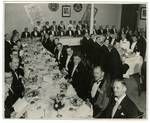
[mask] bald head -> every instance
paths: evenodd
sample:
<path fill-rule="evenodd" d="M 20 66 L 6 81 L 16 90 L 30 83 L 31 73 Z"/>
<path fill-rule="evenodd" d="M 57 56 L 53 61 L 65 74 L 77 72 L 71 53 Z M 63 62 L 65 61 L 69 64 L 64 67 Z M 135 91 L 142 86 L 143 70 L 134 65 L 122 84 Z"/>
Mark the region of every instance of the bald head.
<path fill-rule="evenodd" d="M 104 73 L 100 66 L 96 66 L 93 71 L 94 79 L 97 80 L 98 80 L 104 77 Z"/>

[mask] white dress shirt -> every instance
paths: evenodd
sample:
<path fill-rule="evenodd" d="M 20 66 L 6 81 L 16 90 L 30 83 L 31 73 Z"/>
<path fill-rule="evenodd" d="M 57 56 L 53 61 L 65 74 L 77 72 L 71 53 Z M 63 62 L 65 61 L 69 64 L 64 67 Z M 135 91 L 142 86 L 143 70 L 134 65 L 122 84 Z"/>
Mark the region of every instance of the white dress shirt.
<path fill-rule="evenodd" d="M 114 45 L 115 39 L 112 39 L 111 44 L 112 45 Z"/>
<path fill-rule="evenodd" d="M 60 50 L 58 53 L 58 55 L 57 59 L 60 60 L 61 52 Z"/>
<path fill-rule="evenodd" d="M 28 33 L 26 31 L 25 33 L 25 37 L 27 37 Z"/>
<path fill-rule="evenodd" d="M 37 36 L 37 32 L 35 31 L 34 30 L 34 35 Z"/>
<path fill-rule="evenodd" d="M 73 29 L 73 25 L 72 24 L 68 24 L 67 29 L 71 28 L 72 31 Z"/>
<path fill-rule="evenodd" d="M 52 35 L 54 35 L 54 31 L 52 31 Z"/>
<path fill-rule="evenodd" d="M 125 93 L 123 96 L 118 99 L 119 98 L 115 98 L 116 103 L 114 107 L 113 106 L 112 114 L 112 118 L 113 118 L 120 104 L 125 97 L 126 95 Z"/>
<path fill-rule="evenodd" d="M 124 49 L 128 51 L 130 46 L 130 42 L 128 41 L 126 40 L 128 39 L 123 39 L 125 40 L 121 40 L 120 42 L 120 46 L 123 50 Z"/>
<path fill-rule="evenodd" d="M 68 64 L 70 60 L 71 56 L 67 56 L 67 58 L 65 67 L 68 71 Z"/>
<path fill-rule="evenodd" d="M 73 31 L 69 30 L 69 36 L 72 36 L 72 32 Z"/>
<path fill-rule="evenodd" d="M 137 43 L 138 42 L 133 42 L 131 46 L 131 51 L 133 52 L 135 47 Z"/>
<path fill-rule="evenodd" d="M 78 29 L 78 35 L 82 34 L 81 33 L 80 29 L 79 31 Z"/>
<path fill-rule="evenodd" d="M 6 41 L 10 44 L 11 44 L 11 41 L 9 40 Z"/>
<path fill-rule="evenodd" d="M 61 30 L 61 36 L 63 36 L 63 32 Z"/>
<path fill-rule="evenodd" d="M 79 64 L 75 65 L 74 66 L 71 76 L 72 77 L 75 71 L 78 66 L 78 65 Z"/>

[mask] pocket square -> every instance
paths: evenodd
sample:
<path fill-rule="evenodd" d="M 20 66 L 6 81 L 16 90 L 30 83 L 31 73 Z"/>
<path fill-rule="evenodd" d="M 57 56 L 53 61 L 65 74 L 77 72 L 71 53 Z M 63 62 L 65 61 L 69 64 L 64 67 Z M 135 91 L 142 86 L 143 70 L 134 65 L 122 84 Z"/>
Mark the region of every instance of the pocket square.
<path fill-rule="evenodd" d="M 121 115 L 124 116 L 125 115 L 122 111 Z"/>

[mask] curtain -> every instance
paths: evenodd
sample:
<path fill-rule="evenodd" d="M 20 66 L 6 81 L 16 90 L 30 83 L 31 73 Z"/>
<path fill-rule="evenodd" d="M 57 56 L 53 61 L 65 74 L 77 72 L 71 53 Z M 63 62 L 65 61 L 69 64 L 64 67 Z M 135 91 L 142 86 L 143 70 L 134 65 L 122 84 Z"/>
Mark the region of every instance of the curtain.
<path fill-rule="evenodd" d="M 121 28 L 124 27 L 126 28 L 128 25 L 130 29 L 134 30 L 137 26 L 138 11 L 138 9 L 139 5 L 137 4 L 125 4 L 121 6 L 123 7 L 122 8 L 121 23 Z"/>

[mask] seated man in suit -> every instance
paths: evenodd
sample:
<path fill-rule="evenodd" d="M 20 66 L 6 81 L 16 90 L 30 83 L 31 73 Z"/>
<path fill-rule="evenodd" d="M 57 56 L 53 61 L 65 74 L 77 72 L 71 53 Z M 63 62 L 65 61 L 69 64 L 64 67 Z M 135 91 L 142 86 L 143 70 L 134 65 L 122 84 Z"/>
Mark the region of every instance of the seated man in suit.
<path fill-rule="evenodd" d="M 84 57 L 86 57 L 89 49 L 88 47 L 89 47 L 88 43 L 89 37 L 88 33 L 85 33 L 83 38 L 80 43 L 81 43 L 81 48 L 82 46 L 81 50 Z"/>
<path fill-rule="evenodd" d="M 44 36 L 49 33 L 49 29 L 48 31 L 46 26 L 43 26 L 41 31 L 40 32 L 43 39 L 43 35 Z"/>
<path fill-rule="evenodd" d="M 110 28 L 109 25 L 106 25 L 105 29 L 103 30 L 103 34 L 108 35 L 106 34 L 110 32 Z"/>
<path fill-rule="evenodd" d="M 13 78 L 11 85 L 11 86 L 8 93 L 9 93 L 9 94 L 5 101 L 5 117 L 8 118 L 10 117 L 10 115 L 13 111 L 12 105 L 19 99 L 17 98 L 22 98 L 24 94 L 25 88 L 24 90 L 24 86 L 22 82 L 22 77 L 24 76 L 24 72 L 23 70 L 19 68 L 19 59 L 15 58 L 13 58 L 11 64 L 10 62 L 11 71 Z"/>
<path fill-rule="evenodd" d="M 53 54 L 54 54 L 55 45 L 54 42 L 54 36 L 52 35 L 48 36 L 48 33 L 45 38 L 44 38 L 42 43 L 45 48 Z"/>
<path fill-rule="evenodd" d="M 57 21 L 53 21 L 51 26 L 51 30 L 53 30 L 56 34 L 58 30 L 58 28 L 56 22 Z"/>
<path fill-rule="evenodd" d="M 34 27 L 32 32 L 31 33 L 31 38 L 34 39 L 40 39 L 41 35 L 40 32 L 39 32 L 37 27 Z"/>
<path fill-rule="evenodd" d="M 114 46 L 109 45 L 108 49 L 109 49 L 108 64 L 108 70 L 110 71 L 108 71 L 110 75 L 110 78 L 112 81 L 118 78 L 122 78 L 123 74 L 122 76 L 123 72 L 122 74 L 122 61 L 119 53 L 116 48 L 112 47 Z"/>
<path fill-rule="evenodd" d="M 73 30 L 75 33 L 76 29 L 76 25 L 77 27 L 76 20 L 73 20 Z"/>
<path fill-rule="evenodd" d="M 114 97 L 112 98 L 107 107 L 103 113 L 102 119 L 103 118 L 136 118 L 140 116 L 142 114 L 137 107 L 133 101 L 128 97 L 126 93 L 127 91 L 127 87 L 125 82 L 123 81 L 125 80 L 115 80 L 113 86 Z"/>
<path fill-rule="evenodd" d="M 120 47 L 124 50 L 128 52 L 129 51 L 130 43 L 127 39 L 126 36 L 126 34 L 122 34 L 121 37 L 120 43 Z"/>
<path fill-rule="evenodd" d="M 111 34 L 111 39 L 109 41 L 109 45 L 110 43 L 113 47 L 117 41 L 118 42 L 117 38 L 117 34 L 115 33 L 111 33 L 110 36 Z"/>
<path fill-rule="evenodd" d="M 68 31 L 70 27 L 72 31 L 73 29 L 73 27 L 72 20 L 69 20 L 69 24 L 67 25 L 67 29 Z"/>
<path fill-rule="evenodd" d="M 101 24 L 97 30 L 97 33 L 98 35 L 102 35 L 103 33 L 103 28 Z"/>
<path fill-rule="evenodd" d="M 60 21 L 60 24 L 58 26 L 58 36 L 64 36 L 65 34 L 65 26 L 63 22 L 64 21 Z"/>
<path fill-rule="evenodd" d="M 49 35 L 57 36 L 57 30 L 55 29 L 56 27 L 55 26 L 51 26 L 51 28 L 49 32 Z"/>
<path fill-rule="evenodd" d="M 71 80 L 69 80 L 72 84 L 76 91 L 78 96 L 84 100 L 86 99 L 88 94 L 87 85 L 87 80 L 86 82 L 87 74 L 86 67 L 84 65 L 81 60 L 81 56 L 79 54 L 75 54 L 73 57 L 73 63 L 68 66 L 68 78 Z"/>
<path fill-rule="evenodd" d="M 106 107 L 108 103 L 109 100 L 107 96 L 107 87 L 108 83 L 104 77 L 104 73 L 100 66 L 96 66 L 93 71 L 94 79 L 92 83 L 91 90 L 91 102 L 93 106 L 93 117 L 96 118 L 100 117 L 102 113 Z"/>
<path fill-rule="evenodd" d="M 110 30 L 111 33 L 113 34 L 117 34 L 117 30 L 115 25 L 114 24 Z"/>
<path fill-rule="evenodd" d="M 75 36 L 77 37 L 81 37 L 83 35 L 82 31 L 79 26 L 77 26 L 75 32 Z"/>
<path fill-rule="evenodd" d="M 13 79 L 12 74 L 9 70 L 9 72 L 5 72 L 5 100 L 9 94 L 10 93 L 8 93 L 11 88 L 12 81 Z"/>
<path fill-rule="evenodd" d="M 23 39 L 29 39 L 30 37 L 30 32 L 29 32 L 27 27 L 25 27 L 24 30 L 24 32 L 22 32 L 21 37 Z"/>
<path fill-rule="evenodd" d="M 55 38 L 54 41 L 54 54 L 57 49 L 57 44 L 60 43 L 59 40 L 59 38 Z"/>
<path fill-rule="evenodd" d="M 136 36 L 137 35 L 132 35 L 132 42 L 130 46 L 130 51 L 133 52 L 140 52 L 140 49 L 139 42 Z M 140 54 L 141 54 L 142 53 L 140 53 Z"/>
<path fill-rule="evenodd" d="M 50 28 L 49 21 L 46 21 L 45 24 L 47 34 L 48 32 L 49 34 Z"/>
<path fill-rule="evenodd" d="M 85 21 L 83 25 L 82 24 L 82 28 L 83 34 L 88 33 L 89 35 L 89 26 L 87 22 Z"/>
<path fill-rule="evenodd" d="M 79 30 L 82 30 L 82 22 L 80 21 L 78 21 L 78 25 L 77 23 L 76 29 L 79 28 Z"/>
<path fill-rule="evenodd" d="M 60 63 L 61 65 L 62 63 L 62 61 L 65 54 L 65 51 L 64 51 L 62 43 L 58 43 L 56 47 L 55 54 L 54 52 L 56 59 L 56 60 L 61 67 Z"/>
<path fill-rule="evenodd" d="M 70 37 L 74 36 L 74 32 L 71 27 L 68 27 L 68 30 L 66 32 L 66 36 L 70 36 Z"/>
<path fill-rule="evenodd" d="M 41 21 L 37 21 L 35 27 L 37 27 L 37 31 L 39 31 L 40 32 L 42 28 L 42 26 Z"/>
<path fill-rule="evenodd" d="M 68 46 L 66 49 L 66 54 L 63 58 L 62 63 L 60 67 L 60 69 L 64 69 L 64 70 L 68 71 L 68 67 L 72 64 L 73 64 L 73 49 L 72 48 Z"/>
<path fill-rule="evenodd" d="M 9 63 L 11 60 L 11 56 L 10 56 L 12 51 L 13 45 L 10 40 L 10 36 L 7 32 L 7 34 L 5 34 L 5 72 L 8 72 L 10 68 L 9 67 Z"/>

